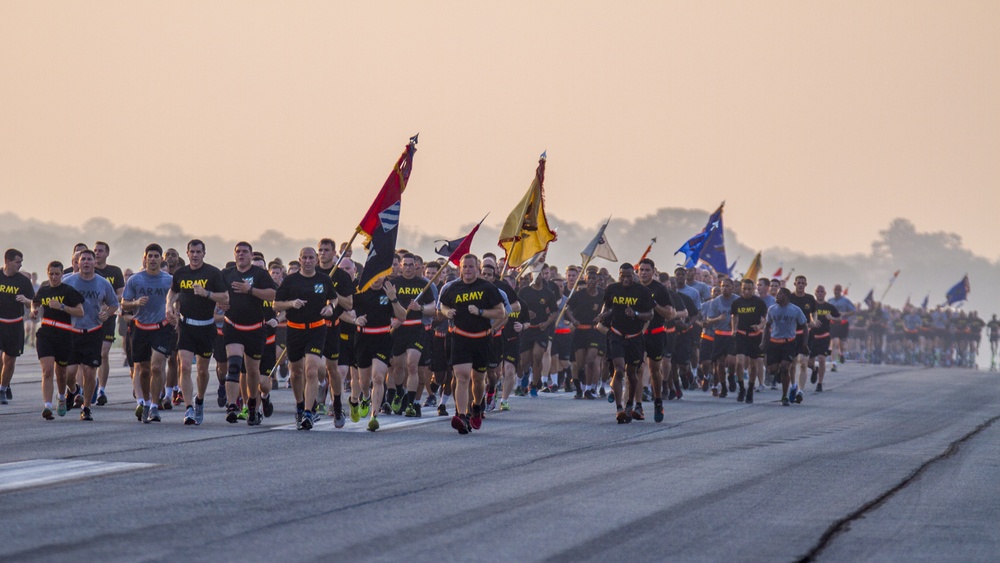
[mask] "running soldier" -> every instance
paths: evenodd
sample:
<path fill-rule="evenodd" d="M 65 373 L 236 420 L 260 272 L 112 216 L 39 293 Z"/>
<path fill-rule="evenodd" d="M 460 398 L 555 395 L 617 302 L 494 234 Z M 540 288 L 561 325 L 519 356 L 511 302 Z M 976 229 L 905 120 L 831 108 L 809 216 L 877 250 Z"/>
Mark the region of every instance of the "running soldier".
<path fill-rule="evenodd" d="M 831 337 L 832 321 L 839 319 L 840 313 L 837 307 L 825 300 L 826 292 L 824 286 L 820 285 L 815 288 L 816 307 L 815 311 L 816 319 L 809 336 L 809 355 L 808 366 L 811 372 L 811 383 L 816 385 L 815 392 L 819 393 L 823 391 L 823 382 L 826 371 L 826 358 L 831 354 Z M 800 402 L 797 394 L 796 401 Z"/>
<path fill-rule="evenodd" d="M 760 344 L 763 351 L 766 346 L 767 364 L 771 371 L 781 378 L 782 390 L 781 402 L 783 406 L 789 406 L 790 376 L 790 365 L 796 360 L 799 353 L 799 348 L 796 335 L 798 331 L 808 332 L 807 320 L 801 309 L 788 301 L 792 293 L 786 288 L 780 288 L 777 293 L 776 304 L 768 308 L 763 342 Z"/>
<path fill-rule="evenodd" d="M 648 290 L 636 283 L 633 265 L 624 262 L 619 268 L 619 282 L 609 285 L 605 291 L 604 304 L 599 318 L 598 329 L 607 334 L 607 358 L 613 364 L 612 391 L 608 400 L 616 402 L 616 419 L 619 424 L 628 423 L 634 419 L 643 420 L 642 412 L 633 412 L 634 403 L 641 401 L 642 387 L 637 373 L 644 354 L 643 329 L 646 323 L 652 319 L 654 304 L 652 296 Z M 623 408 L 622 399 L 626 377 L 628 381 L 629 396 Z"/>
<path fill-rule="evenodd" d="M 766 323 L 767 306 L 764 300 L 754 294 L 754 283 L 752 279 L 744 279 L 741 284 L 741 295 L 731 304 L 732 325 L 737 363 L 737 372 L 740 376 L 740 391 L 736 401 L 752 404 L 755 390 L 755 379 L 763 386 L 764 382 L 758 361 L 762 354 L 761 348 L 763 329 Z M 742 374 L 746 368 L 749 372 L 749 381 L 748 388 L 744 391 L 742 381 Z"/>
<path fill-rule="evenodd" d="M 58 410 L 59 416 L 64 416 L 67 410 L 65 397 L 66 371 L 72 352 L 74 329 L 72 325 L 72 317 L 80 317 L 84 314 L 83 297 L 72 287 L 62 282 L 64 268 L 62 262 L 54 261 L 49 263 L 47 270 L 48 285 L 42 286 L 32 300 L 32 317 L 37 317 L 39 310 L 43 310 L 41 325 L 36 336 L 37 352 L 42 372 L 42 391 L 44 406 L 42 413 L 44 419 L 53 421 L 52 408 L 53 382 L 54 376 L 58 387 L 59 405 Z"/>
<path fill-rule="evenodd" d="M 2 352 L 2 368 L 0 368 L 0 404 L 7 404 L 13 397 L 10 387 L 15 368 L 16 358 L 24 352 L 24 320 L 25 306 L 30 306 L 35 295 L 30 279 L 20 272 L 24 254 L 12 248 L 5 251 L 3 268 L 0 272 L 0 352 Z"/>
<path fill-rule="evenodd" d="M 98 379 L 96 404 L 102 406 L 107 403 L 106 388 L 110 369 L 109 356 L 112 346 L 116 339 L 117 327 L 117 315 L 113 314 L 104 322 L 104 339 L 101 352 L 101 364 L 98 370 Z M 108 264 L 107 259 L 110 253 L 110 248 L 107 242 L 96 241 L 93 250 L 95 257 L 95 272 L 111 284 L 120 302 L 125 285 L 125 280 L 123 272 L 120 267 Z"/>

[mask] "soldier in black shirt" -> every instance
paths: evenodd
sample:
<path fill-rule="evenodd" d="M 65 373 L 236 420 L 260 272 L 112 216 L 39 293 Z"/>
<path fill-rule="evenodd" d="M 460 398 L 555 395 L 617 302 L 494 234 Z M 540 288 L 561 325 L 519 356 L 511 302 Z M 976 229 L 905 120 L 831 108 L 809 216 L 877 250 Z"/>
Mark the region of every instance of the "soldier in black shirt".
<path fill-rule="evenodd" d="M 227 400 L 227 422 L 236 423 L 238 419 L 237 400 L 240 394 L 240 375 L 245 366 L 248 383 L 252 396 L 247 401 L 249 412 L 248 425 L 256 425 L 260 423 L 256 408 L 259 391 L 260 362 L 266 337 L 264 327 L 264 301 L 274 301 L 276 286 L 266 270 L 252 264 L 252 245 L 242 241 L 235 245 L 234 254 L 236 265 L 223 271 L 223 278 L 229 291 L 229 302 L 227 307 L 219 306 L 226 311 L 223 332 L 227 358 L 226 390 Z"/>
<path fill-rule="evenodd" d="M 806 293 L 807 281 L 805 275 L 797 275 L 794 282 L 795 289 L 789 298 L 789 302 L 799 307 L 806 317 L 808 328 L 813 329 L 819 325 L 815 322 L 816 306 L 816 300 L 814 296 Z M 806 382 L 806 369 L 809 352 L 808 341 L 808 336 L 804 330 L 796 330 L 796 345 L 799 351 L 796 361 L 792 363 L 789 369 L 789 379 L 794 385 L 796 370 L 799 374 L 798 395 L 801 395 L 801 391 L 804 387 Z M 798 400 L 798 396 L 794 399 L 789 396 L 789 400 Z"/>
<path fill-rule="evenodd" d="M 105 390 L 110 370 L 109 357 L 111 348 L 116 338 L 117 328 L 117 315 L 112 315 L 104 322 L 104 341 L 102 345 L 101 360 L 101 365 L 98 369 L 97 405 L 105 405 L 107 401 Z M 125 280 L 123 272 L 119 266 L 107 264 L 107 258 L 110 252 L 109 244 L 100 240 L 94 243 L 95 263 L 95 273 L 106 279 L 115 291 L 120 302 L 125 285 Z"/>
<path fill-rule="evenodd" d="M 420 383 L 419 363 L 424 347 L 424 317 L 433 315 L 437 294 L 436 286 L 428 287 L 429 280 L 417 274 L 416 257 L 411 253 L 405 253 L 401 260 L 401 275 L 392 279 L 391 284 L 395 289 L 400 304 L 407 312 L 401 326 L 392 332 L 392 361 L 391 373 L 392 387 L 387 388 L 385 401 L 391 405 L 391 413 L 402 414 L 405 410 L 409 416 L 417 416 L 419 404 L 413 406 Z"/>
<path fill-rule="evenodd" d="M 299 254 L 300 270 L 284 278 L 274 297 L 272 307 L 275 312 L 286 311 L 287 325 L 286 348 L 291 370 L 291 383 L 296 402 L 296 421 L 299 429 L 308 430 L 312 428 L 315 419 L 313 410 L 317 404 L 319 389 L 320 373 L 325 371 L 323 356 L 327 328 L 325 320 L 333 315 L 336 296 L 330 277 L 316 270 L 317 252 L 309 247 L 304 247 Z"/>
<path fill-rule="evenodd" d="M 645 328 L 643 338 L 654 403 L 654 422 L 662 422 L 664 414 L 662 400 L 663 379 L 664 369 L 669 373 L 669 358 L 663 366 L 664 354 L 667 342 L 665 322 L 672 321 L 676 313 L 668 289 L 661 283 L 654 279 L 655 263 L 648 257 L 639 262 L 639 283 L 650 292 L 654 306 L 654 316 Z M 637 397 L 636 405 L 633 410 L 633 418 L 640 420 L 644 419 L 641 403 L 641 392 Z"/>
<path fill-rule="evenodd" d="M 32 316 L 35 317 L 40 309 L 44 309 L 36 340 L 38 356 L 42 372 L 42 394 L 45 405 L 42 414 L 46 420 L 52 420 L 53 374 L 58 387 L 59 403 L 59 416 L 65 415 L 67 409 L 65 400 L 66 370 L 72 351 L 73 338 L 76 331 L 72 325 L 72 317 L 80 317 L 84 316 L 83 297 L 77 290 L 62 282 L 64 268 L 61 262 L 53 261 L 48 265 L 47 272 L 49 284 L 40 288 L 32 301 Z"/>
<path fill-rule="evenodd" d="M 553 333 L 552 326 L 558 311 L 558 294 L 549 288 L 547 280 L 540 273 L 529 285 L 518 290 L 519 299 L 526 305 L 527 321 L 519 336 L 521 355 L 520 362 L 524 371 L 530 368 L 532 372 L 531 395 L 536 396 L 542 385 L 542 376 L 547 375 L 544 362 Z"/>
<path fill-rule="evenodd" d="M 760 347 L 763 333 L 763 329 L 766 324 L 767 305 L 760 297 L 755 296 L 755 285 L 753 279 L 744 279 L 741 284 L 741 290 L 740 297 L 733 302 L 731 306 L 732 324 L 737 362 L 737 371 L 740 388 L 738 398 L 739 402 L 753 403 L 755 380 L 759 380 L 760 384 L 764 385 L 763 374 L 759 369 L 759 363 L 756 359 L 763 356 Z M 744 368 L 749 370 L 749 388 L 745 390 L 742 375 Z"/>
<path fill-rule="evenodd" d="M 30 305 L 35 294 L 30 279 L 20 272 L 24 254 L 15 249 L 8 249 L 4 256 L 4 265 L 0 273 L 0 352 L 2 352 L 2 369 L 0 369 L 0 404 L 7 404 L 12 397 L 10 386 L 15 366 L 16 358 L 23 353 L 24 341 L 24 327 L 23 318 L 26 305 Z"/>
<path fill-rule="evenodd" d="M 574 328 L 573 347 L 577 372 L 577 381 L 581 383 L 577 390 L 577 397 L 589 400 L 595 399 L 595 390 L 598 382 L 599 372 L 598 354 L 602 341 L 606 337 L 595 327 L 604 301 L 604 291 L 598 287 L 599 277 L 597 270 L 588 267 L 585 277 L 585 286 L 582 290 L 574 292 L 568 302 L 565 315 Z"/>
<path fill-rule="evenodd" d="M 481 426 L 484 407 L 482 403 L 473 404 L 470 411 L 470 384 L 473 397 L 479 398 L 484 396 L 485 374 L 490 358 L 489 338 L 493 320 L 498 320 L 507 315 L 499 290 L 491 283 L 480 278 L 480 261 L 475 255 L 467 254 L 461 260 L 461 278 L 443 288 L 439 303 L 439 314 L 454 322 L 453 334 L 452 361 L 455 378 L 454 396 L 456 405 L 456 414 L 452 420 L 452 426 L 462 435 Z"/>
<path fill-rule="evenodd" d="M 380 427 L 377 417 L 384 398 L 384 392 L 392 354 L 392 331 L 400 326 L 407 316 L 407 310 L 398 300 L 396 288 L 384 276 L 375 280 L 367 291 L 355 294 L 354 301 L 355 322 L 357 329 L 355 357 L 360 373 L 360 381 L 358 385 L 352 384 L 352 408 L 357 401 L 353 399 L 356 394 L 371 387 L 371 404 L 368 430 L 375 431 Z"/>
<path fill-rule="evenodd" d="M 809 355 L 808 366 L 811 372 L 811 382 L 816 384 L 816 392 L 822 392 L 822 385 L 826 370 L 826 358 L 831 352 L 831 339 L 830 330 L 832 318 L 837 318 L 841 316 L 838 308 L 825 300 L 826 292 L 824 287 L 821 285 L 816 287 L 815 292 L 816 301 L 815 306 L 815 330 L 811 330 L 809 334 Z M 816 357 L 820 359 L 816 368 Z"/>
<path fill-rule="evenodd" d="M 635 402 L 641 399 L 642 386 L 639 381 L 638 368 L 643 361 L 644 343 L 642 337 L 645 324 L 653 318 L 654 303 L 650 292 L 635 281 L 634 267 L 628 263 L 623 263 L 620 267 L 619 282 L 609 285 L 605 292 L 604 306 L 601 313 L 598 328 L 607 333 L 608 348 L 607 353 L 608 360 L 612 362 L 614 369 L 612 380 L 613 396 L 608 398 L 616 401 L 616 418 L 619 424 L 631 422 L 633 415 L 632 409 Z M 630 392 L 624 410 L 621 401 L 625 376 L 628 380 Z"/>
<path fill-rule="evenodd" d="M 229 293 L 221 272 L 217 267 L 204 262 L 205 244 L 202 240 L 194 239 L 187 243 L 188 264 L 177 269 L 173 275 L 167 306 L 179 313 L 178 336 L 178 353 L 180 361 L 180 385 L 185 406 L 184 425 L 199 425 L 203 420 L 205 395 L 209 381 L 209 365 L 213 354 L 216 336 L 214 313 L 216 306 L 227 306 L 229 302 Z M 191 378 L 192 365 L 196 361 L 197 389 L 196 395 Z"/>

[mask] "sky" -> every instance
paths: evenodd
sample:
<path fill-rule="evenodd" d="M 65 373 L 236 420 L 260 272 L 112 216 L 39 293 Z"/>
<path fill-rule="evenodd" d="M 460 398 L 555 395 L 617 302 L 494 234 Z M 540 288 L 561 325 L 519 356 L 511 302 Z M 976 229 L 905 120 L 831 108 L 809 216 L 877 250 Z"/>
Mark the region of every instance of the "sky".
<path fill-rule="evenodd" d="M 401 222 L 422 232 L 455 235 L 490 212 L 488 223 L 499 225 L 527 190 L 541 151 L 547 151 L 546 207 L 561 218 L 595 227 L 608 215 L 635 220 L 665 207 L 711 210 L 726 200 L 726 223 L 749 248 L 781 247 L 817 255 L 864 252 L 895 217 L 906 217 L 921 231 L 957 233 L 972 252 L 996 261 L 995 218 L 1000 198 L 1000 1 L 690 2 L 686 1 L 408 2 L 4 1 L 0 5 L 0 182 L 6 210 L 18 216 L 78 225 L 93 217 L 148 227 L 171 222 L 193 232 L 247 239 L 274 228 L 294 237 L 346 239 L 352 232 L 412 134 L 421 133 L 414 168 L 402 207 Z"/>

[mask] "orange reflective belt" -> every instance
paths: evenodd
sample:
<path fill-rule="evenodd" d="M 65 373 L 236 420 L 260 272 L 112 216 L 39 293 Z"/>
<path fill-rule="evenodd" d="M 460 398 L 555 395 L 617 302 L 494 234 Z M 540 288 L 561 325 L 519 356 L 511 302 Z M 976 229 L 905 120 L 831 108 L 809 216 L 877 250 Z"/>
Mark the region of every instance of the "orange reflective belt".
<path fill-rule="evenodd" d="M 762 331 L 750 332 L 740 330 L 735 331 L 739 334 L 746 335 L 752 337 L 757 336 L 762 334 Z"/>
<path fill-rule="evenodd" d="M 402 326 L 414 326 L 422 324 L 422 320 L 418 319 L 413 319 L 409 320 L 405 320 L 402 324 Z"/>
<path fill-rule="evenodd" d="M 19 317 L 14 319 L 10 319 L 0 318 L 0 323 L 11 324 L 19 323 L 23 321 L 23 317 Z"/>
<path fill-rule="evenodd" d="M 137 321 L 134 321 L 135 326 L 139 329 L 149 331 L 153 330 L 157 330 L 167 325 L 167 321 L 165 320 L 159 323 L 147 324 L 141 323 Z"/>
<path fill-rule="evenodd" d="M 637 333 L 628 335 L 626 335 L 614 328 L 610 328 L 611 332 L 619 336 L 621 336 L 627 339 L 633 338 L 642 335 L 642 332 Z"/>
<path fill-rule="evenodd" d="M 716 330 L 715 332 L 715 336 L 732 336 L 732 332 L 730 331 L 722 331 Z"/>
<path fill-rule="evenodd" d="M 710 341 L 714 341 L 714 336 L 709 335 L 705 333 L 702 334 L 702 339 Z"/>
<path fill-rule="evenodd" d="M 358 332 L 365 334 L 388 334 L 391 330 L 391 326 L 384 326 L 382 327 L 358 327 Z"/>
<path fill-rule="evenodd" d="M 795 341 L 795 338 L 788 338 L 782 339 L 774 338 L 770 338 L 770 342 L 772 343 L 779 344 L 783 344 L 793 342 Z"/>
<path fill-rule="evenodd" d="M 485 337 L 489 335 L 489 330 L 474 333 L 472 332 L 465 331 L 457 327 L 453 327 L 452 330 L 453 333 L 468 338 L 481 338 Z"/>
<path fill-rule="evenodd" d="M 651 330 L 647 330 L 646 333 L 651 335 L 655 334 L 664 333 L 666 332 L 666 328 L 664 326 L 660 326 Z"/>
<path fill-rule="evenodd" d="M 46 318 L 44 318 L 40 321 L 42 325 L 50 326 L 56 328 L 72 332 L 81 332 L 76 329 L 70 324 L 65 323 Z"/>
<path fill-rule="evenodd" d="M 569 334 L 571 333 L 571 329 L 567 328 L 559 328 L 561 329 L 556 329 L 554 333 L 557 334 Z"/>
<path fill-rule="evenodd" d="M 320 320 L 315 322 L 309 323 L 299 323 L 288 321 L 287 324 L 288 328 L 296 329 L 301 330 L 318 328 L 324 326 L 329 321 Z M 250 328 L 248 329 L 240 329 L 243 330 L 254 330 L 254 328 Z M 260 324 L 259 322 L 256 328 L 259 328 Z"/>

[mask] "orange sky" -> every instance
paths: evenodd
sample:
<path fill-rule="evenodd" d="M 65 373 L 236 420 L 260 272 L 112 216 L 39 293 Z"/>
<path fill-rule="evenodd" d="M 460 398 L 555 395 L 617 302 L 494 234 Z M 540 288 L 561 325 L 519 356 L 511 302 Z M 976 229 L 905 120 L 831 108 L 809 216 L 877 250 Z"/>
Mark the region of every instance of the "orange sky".
<path fill-rule="evenodd" d="M 539 153 L 548 149 L 547 207 L 557 217 L 595 226 L 608 214 L 631 219 L 668 206 L 710 210 L 726 199 L 726 224 L 750 247 L 783 246 L 815 254 L 863 252 L 894 217 L 908 217 L 920 230 L 957 232 L 974 252 L 997 260 L 993 231 L 1000 194 L 1000 2 L 665 2 L 203 2 L 58 2 L 6 0 L 0 4 L 0 178 L 7 209 L 26 217 L 78 224 L 95 215 L 134 225 L 179 224 L 191 232 L 248 238 L 274 227 L 296 237 L 349 236 L 411 134 L 420 131 L 420 144 L 401 220 L 426 232 L 454 235 L 489 211 L 498 225 L 529 186 Z"/>

